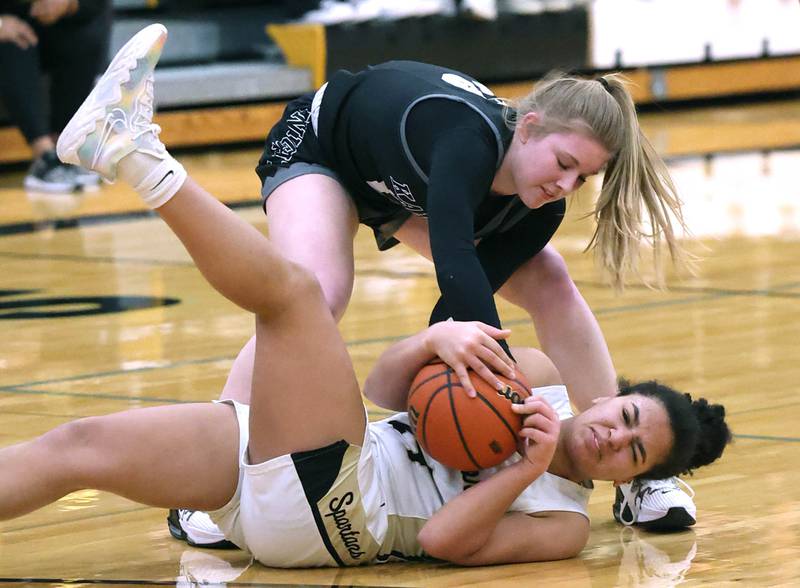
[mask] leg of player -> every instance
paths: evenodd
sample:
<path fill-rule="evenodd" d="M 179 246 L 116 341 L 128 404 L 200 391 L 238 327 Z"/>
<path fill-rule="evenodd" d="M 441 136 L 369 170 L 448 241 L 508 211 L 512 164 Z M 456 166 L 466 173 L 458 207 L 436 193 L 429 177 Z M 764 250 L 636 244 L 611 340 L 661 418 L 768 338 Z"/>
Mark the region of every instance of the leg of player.
<path fill-rule="evenodd" d="M 571 398 L 579 410 L 584 411 L 591 407 L 595 398 L 617 395 L 616 373 L 605 340 L 595 317 L 570 277 L 565 262 L 552 246 L 548 245 L 542 251 L 519 268 L 499 291 L 501 296 L 526 310 L 534 321 L 536 333 L 542 349 L 552 360 L 559 370 L 570 393 Z"/>
<path fill-rule="evenodd" d="M 110 180 L 118 175 L 132 185 L 178 236 L 208 282 L 224 296 L 256 316 L 256 337 L 250 417 L 251 429 L 249 456 L 253 464 L 288 453 L 318 448 L 342 439 L 359 446 L 364 437 L 365 416 L 355 375 L 347 351 L 313 273 L 283 257 L 263 235 L 195 183 L 172 157 L 158 139 L 159 128 L 152 123 L 152 73 L 167 35 L 162 25 L 152 25 L 139 32 L 121 49 L 98 84 L 62 133 L 58 148 L 60 157 L 97 171 Z"/>
<path fill-rule="evenodd" d="M 336 320 L 340 320 L 346 309 L 352 292 L 354 277 L 353 240 L 358 229 L 358 217 L 354 203 L 341 185 L 331 177 L 320 174 L 307 174 L 288 180 L 273 191 L 266 202 L 266 209 L 270 240 L 285 257 L 311 270 L 319 281 L 328 305 Z"/>

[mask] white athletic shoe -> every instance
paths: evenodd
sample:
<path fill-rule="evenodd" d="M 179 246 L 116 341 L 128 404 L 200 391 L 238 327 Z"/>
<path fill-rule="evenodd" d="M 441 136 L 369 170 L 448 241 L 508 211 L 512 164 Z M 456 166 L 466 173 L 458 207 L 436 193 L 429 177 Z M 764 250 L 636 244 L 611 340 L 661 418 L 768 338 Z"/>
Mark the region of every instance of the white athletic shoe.
<path fill-rule="evenodd" d="M 95 87 L 62 132 L 57 143 L 57 154 L 62 161 L 95 171 L 108 181 L 116 180 L 118 162 L 135 150 L 163 159 L 168 156 L 165 148 L 158 138 L 161 128 L 152 123 L 153 109 L 153 72 L 167 37 L 167 29 L 162 24 L 153 24 L 140 31 L 121 48 Z"/>
<path fill-rule="evenodd" d="M 184 509 L 171 509 L 168 514 L 167 521 L 169 532 L 175 539 L 184 540 L 191 546 L 218 549 L 237 549 L 236 545 L 226 539 L 223 533 L 206 512 Z"/>
<path fill-rule="evenodd" d="M 631 483 L 618 486 L 613 511 L 614 519 L 625 525 L 637 525 L 653 531 L 671 531 L 695 525 L 696 519 L 696 507 L 693 501 L 694 492 L 688 484 L 677 477 L 661 480 L 636 480 Z M 682 490 L 679 484 L 683 485 L 689 493 Z"/>

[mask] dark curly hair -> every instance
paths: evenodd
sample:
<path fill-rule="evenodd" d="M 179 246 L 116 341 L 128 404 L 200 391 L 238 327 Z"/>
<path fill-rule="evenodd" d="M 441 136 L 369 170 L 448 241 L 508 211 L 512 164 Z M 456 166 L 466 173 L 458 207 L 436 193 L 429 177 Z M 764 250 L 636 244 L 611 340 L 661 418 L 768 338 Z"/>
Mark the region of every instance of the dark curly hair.
<path fill-rule="evenodd" d="M 725 407 L 718 404 L 709 404 L 705 397 L 695 400 L 688 394 L 679 392 L 656 381 L 649 381 L 633 384 L 621 378 L 619 384 L 619 396 L 637 394 L 658 400 L 666 409 L 672 429 L 674 442 L 670 452 L 665 460 L 638 477 L 649 479 L 662 479 L 691 472 L 695 468 L 710 464 L 721 456 L 726 445 L 731 442 L 732 434 L 725 420 Z"/>

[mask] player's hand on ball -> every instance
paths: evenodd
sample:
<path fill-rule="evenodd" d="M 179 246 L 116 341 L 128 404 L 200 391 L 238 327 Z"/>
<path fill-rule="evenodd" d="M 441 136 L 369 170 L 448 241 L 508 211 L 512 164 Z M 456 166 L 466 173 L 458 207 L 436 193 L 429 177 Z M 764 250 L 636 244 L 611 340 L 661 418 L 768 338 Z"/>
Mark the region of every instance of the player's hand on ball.
<path fill-rule="evenodd" d="M 439 357 L 454 370 L 461 384 L 469 397 L 476 398 L 476 392 L 468 374 L 468 369 L 471 369 L 494 388 L 499 390 L 503 388 L 503 384 L 494 373 L 499 373 L 511 378 L 515 378 L 515 364 L 496 340 L 505 339 L 512 333 L 507 329 L 499 329 L 477 321 L 470 322 L 448 321 L 434 324 L 428 328 L 426 342 L 428 350 Z"/>
<path fill-rule="evenodd" d="M 520 451 L 530 464 L 544 471 L 549 465 L 553 457 L 558 441 L 560 429 L 560 420 L 555 410 L 542 397 L 530 396 L 523 403 L 513 405 L 513 411 L 523 417 L 523 426 L 518 435 L 522 441 Z"/>

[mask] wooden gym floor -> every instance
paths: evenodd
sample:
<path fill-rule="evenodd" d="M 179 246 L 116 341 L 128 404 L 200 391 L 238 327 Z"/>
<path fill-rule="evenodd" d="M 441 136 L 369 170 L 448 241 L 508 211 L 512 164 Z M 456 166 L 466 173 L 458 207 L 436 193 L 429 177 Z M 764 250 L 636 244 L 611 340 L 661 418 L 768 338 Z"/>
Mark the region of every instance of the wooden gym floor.
<path fill-rule="evenodd" d="M 797 100 L 646 116 L 647 131 L 670 160 L 694 234 L 689 243 L 703 259 L 696 277 L 670 277 L 670 290 L 656 291 L 634 284 L 618 297 L 598 279 L 589 255 L 581 253 L 592 225 L 580 217 L 590 206 L 592 186 L 574 200 L 555 242 L 603 327 L 619 372 L 633 379 L 655 378 L 726 404 L 736 438 L 723 460 L 688 479 L 697 493 L 699 521 L 695 529 L 672 535 L 655 535 L 622 528 L 611 518 L 612 486 L 601 482 L 591 500 L 592 536 L 581 556 L 569 561 L 464 570 L 442 564 L 396 564 L 362 569 L 272 570 L 253 564 L 241 551 L 213 552 L 192 549 L 168 536 L 164 512 L 95 491 L 77 492 L 34 514 L 0 524 L 0 583 L 158 584 L 227 582 L 231 585 L 490 586 L 585 586 L 702 584 L 795 585 L 800 577 L 800 423 L 800 186 L 800 115 Z M 163 403 L 210 400 L 220 391 L 233 356 L 252 333 L 252 318 L 211 291 L 165 225 L 144 210 L 131 190 L 116 185 L 80 195 L 24 194 L 21 171 L 0 173 L 0 446 L 22 441 L 73 418 Z M 400 247 L 379 255 L 365 230 L 357 236 L 357 279 L 353 299 L 341 326 L 362 381 L 377 355 L 391 342 L 423 327 L 437 292 L 430 264 Z M 258 149 L 181 155 L 190 174 L 256 226 L 266 226 L 257 203 L 258 183 L 253 171 Z M 535 344 L 532 326 L 520 310 L 501 303 L 503 323 L 514 328 L 514 344 Z"/>

